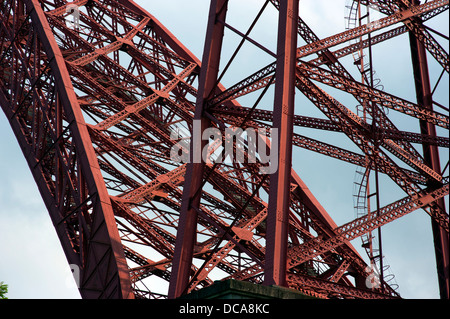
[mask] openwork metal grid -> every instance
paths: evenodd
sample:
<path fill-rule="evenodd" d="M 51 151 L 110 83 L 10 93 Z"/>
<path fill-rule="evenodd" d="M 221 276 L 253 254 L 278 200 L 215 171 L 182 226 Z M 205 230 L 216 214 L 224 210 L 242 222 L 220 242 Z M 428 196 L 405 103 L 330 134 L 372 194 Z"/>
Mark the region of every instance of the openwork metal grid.
<path fill-rule="evenodd" d="M 0 103 L 16 136 L 45 203 L 69 263 L 80 269 L 79 288 L 82 298 L 173 298 L 213 284 L 214 280 L 229 278 L 261 284 L 286 286 L 319 298 L 401 298 L 383 259 L 380 227 L 419 209 L 430 215 L 434 241 L 441 298 L 449 298 L 449 219 L 444 200 L 449 193 L 448 158 L 439 158 L 439 151 L 448 148 L 449 106 L 432 99 L 441 79 L 448 78 L 448 37 L 426 25 L 438 15 L 448 14 L 449 1 L 371 0 L 348 1 L 347 30 L 321 40 L 301 17 L 297 0 L 255 0 L 256 17 L 249 17 L 249 28 L 243 31 L 232 25 L 231 0 L 211 0 L 202 61 L 196 57 L 156 18 L 132 1 L 122 0 L 53 0 L 2 0 L 0 7 Z M 297 147 L 355 165 L 355 201 L 356 219 L 339 227 L 292 167 Z M 372 65 L 372 46 L 409 35 L 411 56 L 417 101 L 409 101 L 385 90 Z M 239 51 L 248 44 L 258 51 L 253 58 L 268 63 L 238 79 L 231 71 Z M 276 51 L 252 38 L 251 32 L 266 11 L 275 13 L 274 43 Z M 380 203 L 379 175 L 388 176 L 405 195 L 384 207 Z M 296 127 L 344 134 L 353 147 L 340 146 L 332 139 L 324 141 L 296 132 Z M 300 94 L 325 115 L 319 118 L 304 115 L 296 100 Z M 258 130 L 258 139 L 226 140 L 231 132 Z M 235 155 L 243 151 L 244 161 L 220 161 L 226 141 Z M 228 39 L 224 34 L 237 36 L 236 49 L 227 59 L 220 54 Z M 399 130 L 398 121 L 415 119 L 421 132 Z M 430 58 L 441 67 L 437 83 L 430 81 L 428 65 Z M 201 136 L 213 127 L 222 137 L 200 139 L 199 146 L 194 143 L 195 131 Z M 368 256 L 361 256 L 350 242 L 360 237 Z M 353 102 L 340 102 L 336 92 L 345 93 Z M 276 155 L 269 168 L 263 160 L 270 152 Z M 210 157 L 193 160 L 205 149 Z M 264 146 L 256 152 L 251 143 L 257 141 Z"/>

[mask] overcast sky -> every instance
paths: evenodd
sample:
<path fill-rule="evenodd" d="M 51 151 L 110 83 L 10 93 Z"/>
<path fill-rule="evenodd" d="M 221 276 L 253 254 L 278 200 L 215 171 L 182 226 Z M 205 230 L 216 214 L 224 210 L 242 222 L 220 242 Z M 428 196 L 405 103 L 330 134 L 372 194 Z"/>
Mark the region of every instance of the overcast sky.
<path fill-rule="evenodd" d="M 27 165 L 5 116 L 0 111 L 0 222 L 0 280 L 9 285 L 8 298 L 80 298 L 71 277 L 71 273 L 48 215 Z M 383 227 L 384 252 L 399 285 L 399 292 L 405 298 L 439 298 L 429 217 L 422 211 L 417 211 Z M 295 169 L 321 203 L 339 225 L 354 219 L 352 192 L 355 167 L 303 150 L 296 150 Z M 209 0 L 185 0 L 147 1 L 135 1 L 146 9 L 159 20 L 197 56 L 201 59 Z M 374 49 L 375 68 L 387 91 L 413 101 L 415 97 L 409 62 L 408 36 L 404 35 L 395 40 L 387 42 Z M 300 0 L 300 14 L 319 37 L 325 37 L 345 30 L 346 0 Z M 242 32 L 249 24 L 248 16 L 253 17 L 256 6 L 262 0 L 231 0 L 229 23 L 242 25 Z M 264 42 L 270 50 L 275 50 L 273 20 L 274 16 L 269 13 L 262 18 L 260 30 L 255 32 L 258 41 Z M 382 200 L 389 203 L 404 196 L 388 181 L 383 179 L 385 187 Z M 296 114 L 314 112 L 297 92 Z M 448 29 L 448 11 L 434 27 L 443 32 Z M 436 94 L 445 105 L 448 96 L 448 90 L 438 90 Z M 356 239 L 353 243 L 361 253 L 360 240 Z M 247 57 L 247 62 L 251 64 L 255 57 Z M 241 10 L 233 10 L 238 3 Z M 403 129 L 417 130 L 417 126 Z M 243 78 L 236 74 L 235 81 Z M 432 72 L 432 78 L 436 79 L 436 74 Z M 443 81 L 449 81 L 447 75 Z"/>

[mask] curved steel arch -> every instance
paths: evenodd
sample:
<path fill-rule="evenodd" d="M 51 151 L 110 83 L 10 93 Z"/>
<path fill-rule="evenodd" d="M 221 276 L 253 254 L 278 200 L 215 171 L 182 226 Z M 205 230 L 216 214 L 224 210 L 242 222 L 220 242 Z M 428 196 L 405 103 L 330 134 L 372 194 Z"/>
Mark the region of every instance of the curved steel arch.
<path fill-rule="evenodd" d="M 8 72 L 15 71 L 15 76 L 9 78 L 11 87 L 9 91 L 2 90 L 0 97 L 2 107 L 9 120 L 24 153 L 48 210 L 69 263 L 79 267 L 82 275 L 79 282 L 81 295 L 86 298 L 127 298 L 132 296 L 131 287 L 124 254 L 110 201 L 84 119 L 66 67 L 64 59 L 52 33 L 46 17 L 38 1 L 13 1 L 3 5 L 2 31 L 4 38 L 4 45 L 9 44 L 7 49 L 2 51 L 2 61 L 9 60 L 11 64 L 2 68 L 3 82 Z M 12 28 L 5 28 L 9 23 Z M 13 87 L 19 89 L 15 93 Z"/>

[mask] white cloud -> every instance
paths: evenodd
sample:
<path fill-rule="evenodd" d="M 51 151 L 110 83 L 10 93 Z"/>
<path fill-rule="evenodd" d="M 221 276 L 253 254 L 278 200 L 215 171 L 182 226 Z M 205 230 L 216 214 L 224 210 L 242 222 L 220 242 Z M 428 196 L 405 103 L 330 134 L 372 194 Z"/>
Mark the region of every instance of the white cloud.
<path fill-rule="evenodd" d="M 299 9 L 299 15 L 308 25 L 318 37 L 323 38 L 345 31 L 346 21 L 344 18 L 346 14 L 345 4 L 347 0 L 320 1 L 314 0 L 300 0 Z"/>
<path fill-rule="evenodd" d="M 3 204 L 0 210 L 0 239 L 1 247 L 0 280 L 8 284 L 8 297 L 12 299 L 17 298 L 80 298 L 76 287 L 62 285 L 71 274 L 69 267 L 52 224 L 43 203 L 37 204 L 39 200 L 37 190 L 27 193 L 26 199 L 13 191 L 7 193 L 17 200 L 5 206 Z"/>

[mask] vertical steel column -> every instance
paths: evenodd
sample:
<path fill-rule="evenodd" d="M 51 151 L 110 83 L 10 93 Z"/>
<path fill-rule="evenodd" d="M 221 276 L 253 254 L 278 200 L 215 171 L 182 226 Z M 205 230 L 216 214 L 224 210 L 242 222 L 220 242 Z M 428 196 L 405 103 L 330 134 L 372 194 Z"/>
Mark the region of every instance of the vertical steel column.
<path fill-rule="evenodd" d="M 415 37 L 414 33 L 409 31 L 412 61 L 418 105 L 429 110 L 433 110 L 432 97 L 426 52 L 426 50 L 422 42 Z M 442 299 L 449 299 L 449 234 L 434 221 L 432 221 L 432 227 L 435 250 L 438 279 L 440 291 L 440 295 Z M 423 143 L 423 150 L 425 163 L 441 175 L 441 170 L 438 147 L 427 143 Z M 436 137 L 436 129 L 434 125 L 426 121 L 420 120 L 420 129 L 422 134 Z M 439 183 L 433 180 L 429 180 L 428 187 L 436 189 L 440 187 Z M 445 200 L 442 198 L 435 202 L 441 209 L 445 210 Z M 414 2 L 418 5 L 418 0 Z"/>
<path fill-rule="evenodd" d="M 222 48 L 224 25 L 217 21 L 225 21 L 228 2 L 228 0 L 211 0 L 210 9 L 206 36 L 201 71 L 199 81 L 199 86 L 194 117 L 194 121 L 198 120 L 201 126 L 200 132 L 193 132 L 191 141 L 190 154 L 190 160 L 186 169 L 185 184 L 190 186 L 184 187 L 180 215 L 179 226 L 177 233 L 168 298 L 176 298 L 182 295 L 188 288 L 193 256 L 193 251 L 196 239 L 196 233 L 198 213 L 196 213 L 201 201 L 203 175 L 205 167 L 205 163 L 201 157 L 202 151 L 208 142 L 201 139 L 203 131 L 211 126 L 211 121 L 207 118 L 203 116 L 208 98 L 216 86 L 219 69 L 221 48 Z M 193 140 L 196 136 L 201 140 Z"/>
<path fill-rule="evenodd" d="M 286 286 L 286 264 L 290 194 L 292 154 L 293 121 L 294 109 L 295 83 L 298 12 L 298 0 L 280 0 L 278 35 L 277 50 L 277 62 L 273 120 L 273 128 L 278 130 L 278 142 L 273 145 L 278 153 L 277 171 L 271 175 L 270 180 L 269 200 L 267 222 L 265 268 L 265 284 Z"/>

